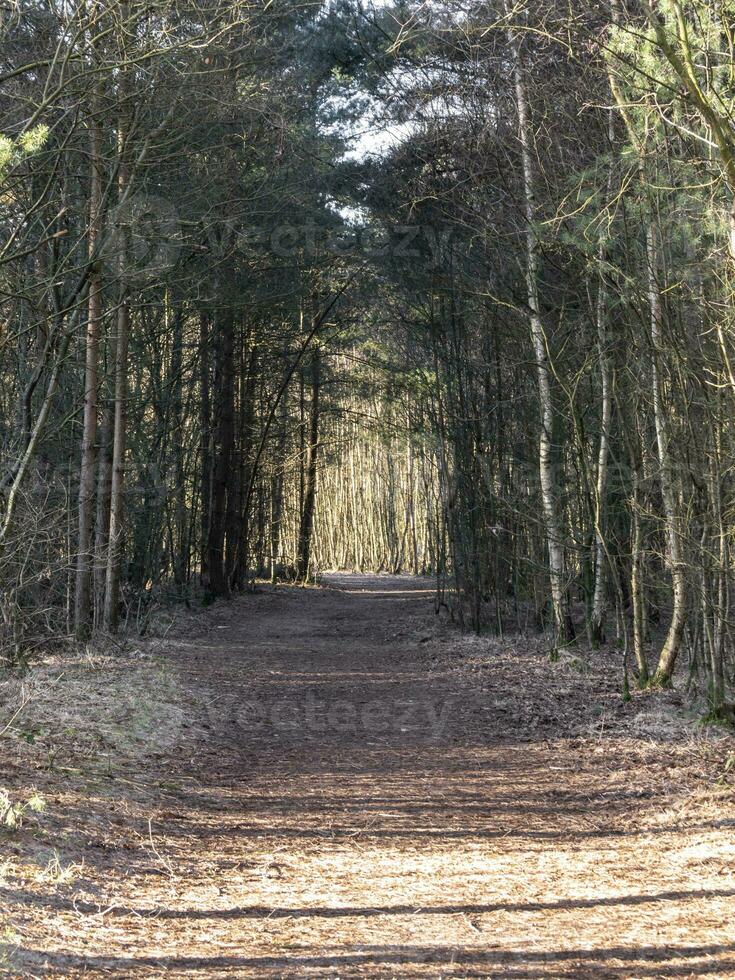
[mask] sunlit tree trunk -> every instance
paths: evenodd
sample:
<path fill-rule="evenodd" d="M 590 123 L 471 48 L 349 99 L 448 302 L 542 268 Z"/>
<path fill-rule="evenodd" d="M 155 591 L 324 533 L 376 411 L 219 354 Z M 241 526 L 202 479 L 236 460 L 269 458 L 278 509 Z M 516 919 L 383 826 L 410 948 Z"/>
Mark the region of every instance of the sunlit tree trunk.
<path fill-rule="evenodd" d="M 595 549 L 594 562 L 594 589 L 591 618 L 591 635 L 594 645 L 605 641 L 604 628 L 607 603 L 607 589 L 606 570 L 608 559 L 605 541 L 605 529 L 608 469 L 613 400 L 609 326 L 608 295 L 606 280 L 606 267 L 608 255 L 609 226 L 604 215 L 601 220 L 598 246 L 599 288 L 597 300 L 597 325 L 601 394 L 600 431 L 595 489 L 594 514 Z M 611 148 L 616 143 L 613 110 L 609 112 L 608 135 Z M 611 164 L 607 182 L 607 202 L 611 199 L 613 187 L 613 173 Z"/>
<path fill-rule="evenodd" d="M 554 415 L 547 338 L 540 310 L 539 278 L 540 256 L 536 222 L 535 169 L 533 153 L 533 140 L 520 42 L 515 31 L 509 27 L 508 36 L 514 60 L 513 69 L 521 148 L 526 229 L 526 283 L 531 333 L 536 367 L 541 418 L 539 445 L 539 469 L 543 509 L 545 521 L 552 605 L 556 634 L 563 642 L 573 639 L 573 628 L 566 604 L 564 547 L 553 452 Z M 511 4 L 506 0 L 506 14 L 511 15 Z"/>
<path fill-rule="evenodd" d="M 297 556 L 297 575 L 300 580 L 307 580 L 310 569 L 311 545 L 316 499 L 319 437 L 321 370 L 321 357 L 318 343 L 315 343 L 310 364 L 311 400 L 309 411 L 303 498 Z"/>
<path fill-rule="evenodd" d="M 664 316 L 660 279 L 660 253 L 658 229 L 655 216 L 651 215 L 648 222 L 647 245 L 652 356 L 651 379 L 655 429 L 660 468 L 660 480 L 672 583 L 672 617 L 667 636 L 661 651 L 654 679 L 655 684 L 665 685 L 670 682 L 682 642 L 686 620 L 686 588 L 684 555 L 667 420 L 663 397 L 661 372 L 662 366 Z"/>
<path fill-rule="evenodd" d="M 271 515 L 270 538 L 271 562 L 270 575 L 272 583 L 276 581 L 278 574 L 278 562 L 281 549 L 284 502 L 284 491 L 287 437 L 288 433 L 288 399 L 285 393 L 281 401 L 281 407 L 271 483 Z"/>

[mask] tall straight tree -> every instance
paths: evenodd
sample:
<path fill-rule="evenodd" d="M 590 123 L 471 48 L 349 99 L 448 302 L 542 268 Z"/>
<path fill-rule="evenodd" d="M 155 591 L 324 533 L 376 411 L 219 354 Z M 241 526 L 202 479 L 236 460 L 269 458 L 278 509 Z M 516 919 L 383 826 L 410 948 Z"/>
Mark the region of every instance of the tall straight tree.
<path fill-rule="evenodd" d="M 109 523 L 103 618 L 103 628 L 113 634 L 118 628 L 120 597 L 120 583 L 124 538 L 124 501 L 128 383 L 128 358 L 131 315 L 126 279 L 126 256 L 122 250 L 118 260 L 118 286 L 119 292 L 114 349 L 114 403 Z M 130 171 L 129 78 L 125 67 L 120 74 L 120 104 L 118 126 L 118 193 L 120 201 L 124 200 L 129 191 Z M 125 55 L 125 39 L 122 35 L 120 44 Z"/>
<path fill-rule="evenodd" d="M 94 565 L 93 526 L 95 506 L 97 446 L 99 349 L 102 319 L 102 280 L 97 249 L 102 230 L 103 212 L 103 188 L 102 79 L 102 75 L 96 83 L 89 118 L 89 143 L 90 177 L 88 237 L 89 260 L 93 267 L 89 277 L 89 294 L 85 349 L 83 429 L 78 505 L 77 563 L 74 624 L 78 638 L 86 638 L 91 630 L 93 569 Z M 91 42 L 91 58 L 92 70 L 99 70 L 98 41 L 93 38 Z"/>
<path fill-rule="evenodd" d="M 556 634 L 562 642 L 573 639 L 574 631 L 567 607 L 564 554 L 564 540 L 553 446 L 555 419 L 549 360 L 548 340 L 542 316 L 539 284 L 540 278 L 540 253 L 532 124 L 527 91 L 521 34 L 512 21 L 518 14 L 522 26 L 527 20 L 526 8 L 514 8 L 505 0 L 505 12 L 508 19 L 507 36 L 511 52 L 523 176 L 525 232 L 525 274 L 530 327 L 537 375 L 540 410 L 539 469 L 546 532 L 552 605 Z"/>
<path fill-rule="evenodd" d="M 307 580 L 309 576 L 317 489 L 319 445 L 320 403 L 321 389 L 321 355 L 318 341 L 315 340 L 309 362 L 309 375 L 311 394 L 306 431 L 306 437 L 303 500 L 300 521 L 297 554 L 297 575 L 300 580 Z"/>

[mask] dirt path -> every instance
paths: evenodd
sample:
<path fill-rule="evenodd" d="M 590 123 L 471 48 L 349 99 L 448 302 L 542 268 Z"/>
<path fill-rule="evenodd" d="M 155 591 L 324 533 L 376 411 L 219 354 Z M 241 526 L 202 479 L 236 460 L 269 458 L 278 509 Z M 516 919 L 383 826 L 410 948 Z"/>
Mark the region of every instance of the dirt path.
<path fill-rule="evenodd" d="M 82 873 L 71 883 L 8 885 L 0 893 L 22 940 L 11 971 L 17 976 L 216 977 L 735 977 L 735 825 L 731 785 L 713 783 L 728 747 L 615 734 L 616 707 L 601 721 L 591 697 L 576 716 L 571 707 L 593 682 L 570 667 L 555 671 L 539 653 L 463 641 L 435 626 L 429 584 L 403 578 L 352 577 L 333 579 L 328 590 L 272 589 L 217 609 L 169 641 L 166 656 L 205 709 L 178 716 L 181 729 L 142 772 L 129 771 L 86 804 L 62 787 L 55 802 L 67 828 L 77 835 Z M 600 696 L 620 701 L 612 680 Z"/>

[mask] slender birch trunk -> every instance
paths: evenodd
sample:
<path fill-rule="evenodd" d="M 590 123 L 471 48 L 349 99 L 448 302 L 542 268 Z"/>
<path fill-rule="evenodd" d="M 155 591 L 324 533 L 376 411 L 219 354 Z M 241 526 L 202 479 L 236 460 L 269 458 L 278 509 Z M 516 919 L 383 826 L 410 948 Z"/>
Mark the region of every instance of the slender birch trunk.
<path fill-rule="evenodd" d="M 724 644 L 727 627 L 727 592 L 730 561 L 727 533 L 723 521 L 722 502 L 721 445 L 721 432 L 716 432 L 710 459 L 709 492 L 714 523 L 714 539 L 712 551 L 715 556 L 715 573 L 716 587 L 712 589 L 713 619 L 713 641 L 711 651 L 711 700 L 713 713 L 718 716 L 722 712 L 726 691 L 726 677 L 724 659 Z"/>
<path fill-rule="evenodd" d="M 662 373 L 664 310 L 660 278 L 662 271 L 661 248 L 653 197 L 651 193 L 645 151 L 649 128 L 648 119 L 643 137 L 639 138 L 629 114 L 627 104 L 613 75 L 609 72 L 610 87 L 638 157 L 638 170 L 642 191 L 647 198 L 646 235 L 647 281 L 650 322 L 650 338 L 652 351 L 651 378 L 654 420 L 665 528 L 672 582 L 672 617 L 652 681 L 657 686 L 669 686 L 683 639 L 687 619 L 686 600 L 686 582 L 683 540 L 670 446 L 669 430 L 663 396 Z"/>
<path fill-rule="evenodd" d="M 686 622 L 686 588 L 683 546 L 670 447 L 670 442 L 663 398 L 661 371 L 664 315 L 660 279 L 660 249 L 658 231 L 654 214 L 649 217 L 647 232 L 647 245 L 652 354 L 651 377 L 655 430 L 660 469 L 660 480 L 672 583 L 672 618 L 653 679 L 657 685 L 669 685 L 681 646 Z"/>
<path fill-rule="evenodd" d="M 552 604 L 556 635 L 563 641 L 571 641 L 574 633 L 566 602 L 563 536 L 553 455 L 554 413 L 547 339 L 540 309 L 540 254 L 536 223 L 537 218 L 535 188 L 536 179 L 532 146 L 533 140 L 520 42 L 515 31 L 508 27 L 508 39 L 513 55 L 513 67 L 521 149 L 526 229 L 526 282 L 530 324 L 536 366 L 541 417 L 539 445 L 539 469 L 548 554 Z M 510 17 L 511 11 L 510 2 L 505 1 L 506 14 Z"/>
<path fill-rule="evenodd" d="M 645 636 L 646 630 L 645 617 L 643 534 L 641 519 L 644 508 L 641 489 L 643 464 L 641 458 L 637 419 L 632 436 L 625 438 L 628 446 L 632 476 L 632 492 L 630 504 L 631 522 L 631 562 L 630 597 L 633 620 L 632 629 L 634 654 L 638 675 L 638 685 L 643 686 L 648 684 L 650 677 L 645 647 Z"/>
<path fill-rule="evenodd" d="M 594 508 L 595 553 L 594 558 L 594 588 L 591 621 L 591 636 L 594 646 L 605 641 L 604 628 L 607 605 L 607 584 L 606 577 L 607 555 L 605 540 L 606 503 L 613 399 L 612 382 L 612 366 L 609 349 L 610 340 L 609 331 L 608 296 L 605 275 L 609 238 L 609 227 L 603 220 L 600 227 L 598 247 L 599 287 L 597 302 L 597 326 L 601 392 L 601 412 Z M 611 150 L 615 141 L 614 111 L 610 110 L 608 121 L 608 136 Z M 613 170 L 611 162 L 607 182 L 607 202 L 611 199 L 613 187 Z"/>

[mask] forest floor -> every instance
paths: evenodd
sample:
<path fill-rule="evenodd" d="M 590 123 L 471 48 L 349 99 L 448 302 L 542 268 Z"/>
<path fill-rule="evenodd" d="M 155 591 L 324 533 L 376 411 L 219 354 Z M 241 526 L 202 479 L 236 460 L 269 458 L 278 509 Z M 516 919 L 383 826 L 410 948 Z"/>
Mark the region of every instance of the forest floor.
<path fill-rule="evenodd" d="M 539 638 L 464 638 L 433 615 L 431 582 L 399 577 L 332 576 L 324 588 L 261 587 L 257 594 L 181 617 L 164 637 L 137 649 L 47 662 L 22 681 L 4 682 L 0 733 L 0 783 L 23 826 L 0 831 L 0 973 L 20 977 L 513 977 L 735 977 L 735 741 L 721 731 L 701 727 L 676 692 L 621 698 L 619 656 L 610 651 L 569 655 L 552 665 Z M 20 811 L 34 792 L 46 804 L 42 812 Z"/>

